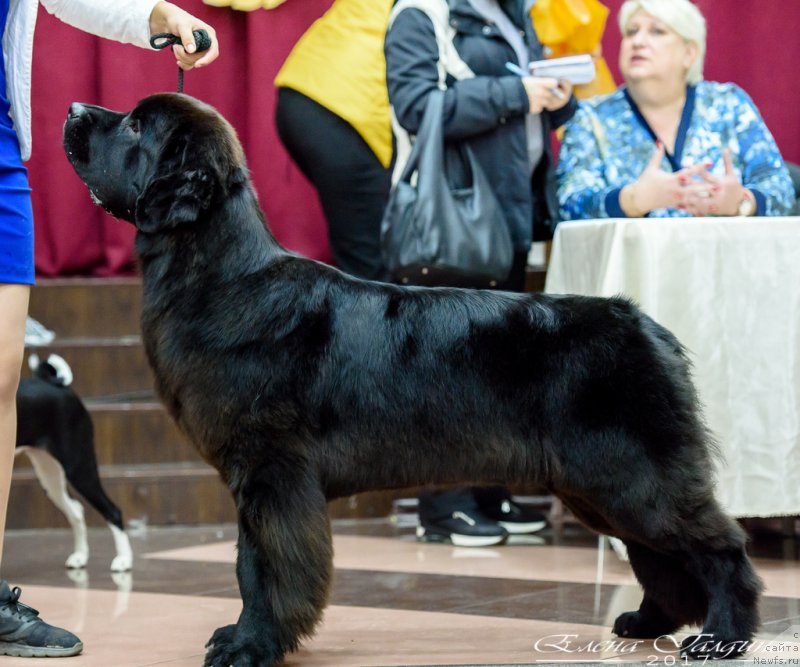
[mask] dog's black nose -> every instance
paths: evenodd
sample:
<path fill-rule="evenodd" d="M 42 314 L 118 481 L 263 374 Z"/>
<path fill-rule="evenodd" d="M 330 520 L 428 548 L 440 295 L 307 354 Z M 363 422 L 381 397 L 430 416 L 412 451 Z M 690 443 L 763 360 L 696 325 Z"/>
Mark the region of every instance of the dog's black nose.
<path fill-rule="evenodd" d="M 71 104 L 69 109 L 68 116 L 69 120 L 76 120 L 83 117 L 88 117 L 88 110 L 83 104 L 75 102 Z"/>

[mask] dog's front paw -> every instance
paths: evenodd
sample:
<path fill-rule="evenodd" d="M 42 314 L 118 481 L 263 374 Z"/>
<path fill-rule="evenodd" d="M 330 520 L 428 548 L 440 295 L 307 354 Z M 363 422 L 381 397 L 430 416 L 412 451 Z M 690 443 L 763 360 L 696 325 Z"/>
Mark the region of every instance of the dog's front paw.
<path fill-rule="evenodd" d="M 85 568 L 88 562 L 88 553 L 81 551 L 76 551 L 69 556 L 65 562 L 65 566 L 70 569 L 80 569 Z"/>
<path fill-rule="evenodd" d="M 236 624 L 231 624 L 216 629 L 204 647 L 210 649 L 228 645 L 232 643 L 235 635 L 236 628 Z"/>
<path fill-rule="evenodd" d="M 697 635 L 688 635 L 681 643 L 680 654 L 682 658 L 705 660 L 733 659 L 739 657 L 747 651 L 750 645 L 748 640 L 723 639 L 712 633 L 702 633 Z"/>
<path fill-rule="evenodd" d="M 236 625 L 229 625 L 217 629 L 212 636 L 206 646 L 208 650 L 202 667 L 270 667 L 279 663 L 281 659 L 281 655 L 253 642 L 241 642 L 235 637 Z"/>

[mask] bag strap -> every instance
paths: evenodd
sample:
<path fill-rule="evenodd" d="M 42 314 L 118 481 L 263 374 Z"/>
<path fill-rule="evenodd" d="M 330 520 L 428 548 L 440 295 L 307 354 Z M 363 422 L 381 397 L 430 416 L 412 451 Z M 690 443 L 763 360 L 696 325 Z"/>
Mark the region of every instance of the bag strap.
<path fill-rule="evenodd" d="M 446 89 L 446 78 L 448 74 L 458 80 L 475 77 L 475 75 L 466 63 L 462 60 L 455 47 L 453 41 L 456 31 L 450 24 L 449 17 L 449 6 L 447 0 L 398 0 L 391 11 L 387 30 L 390 29 L 398 14 L 406 9 L 417 9 L 425 13 L 433 23 L 436 40 L 439 51 L 439 58 L 437 64 L 439 72 L 439 88 Z"/>
<path fill-rule="evenodd" d="M 448 0 L 398 0 L 391 11 L 387 30 L 391 28 L 395 19 L 405 9 L 417 9 L 425 13 L 433 23 L 439 55 L 437 63 L 438 75 L 438 86 L 442 91 L 447 89 L 446 81 L 448 74 L 458 81 L 476 76 L 461 58 L 456 49 L 453 41 L 456 31 L 450 24 Z M 414 142 L 412 136 L 398 123 L 393 107 L 390 107 L 391 124 L 396 143 L 396 156 L 392 179 L 393 184 L 397 182 L 405 172 L 405 167 L 410 159 Z"/>
<path fill-rule="evenodd" d="M 424 113 L 415 141 L 399 176 L 398 182 L 413 183 L 416 178 L 415 174 L 424 160 L 430 173 L 439 172 L 444 173 L 444 150 L 443 130 L 444 90 L 434 90 L 428 96 Z"/>

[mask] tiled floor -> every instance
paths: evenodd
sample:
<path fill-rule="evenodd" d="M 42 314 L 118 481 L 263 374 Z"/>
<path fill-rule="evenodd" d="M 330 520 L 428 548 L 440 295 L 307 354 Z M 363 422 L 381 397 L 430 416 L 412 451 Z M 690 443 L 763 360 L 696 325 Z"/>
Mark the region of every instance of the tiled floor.
<path fill-rule="evenodd" d="M 598 549 L 598 539 L 571 523 L 497 548 L 467 549 L 416 543 L 411 526 L 399 528 L 388 522 L 334 522 L 336 579 L 331 601 L 317 635 L 286 660 L 288 666 L 507 665 L 565 662 L 633 662 L 670 667 L 681 662 L 670 644 L 617 639 L 609 632 L 616 614 L 638 607 L 641 595 L 629 568 L 609 548 Z M 8 533 L 3 576 L 23 589 L 23 601 L 41 610 L 45 620 L 72 629 L 84 640 L 85 653 L 65 663 L 70 667 L 201 666 L 206 641 L 216 627 L 234 622 L 241 608 L 234 572 L 234 526 L 140 530 L 131 535 L 136 557 L 133 573 L 120 576 L 108 572 L 113 550 L 111 536 L 104 528 L 91 530 L 92 555 L 86 572 L 68 572 L 62 567 L 72 541 L 67 531 L 25 531 Z M 797 540 L 774 531 L 756 534 L 752 546 L 757 567 L 766 584 L 759 641 L 741 663 L 800 664 L 800 566 Z M 53 660 L 0 658 L 0 665 L 53 666 Z"/>

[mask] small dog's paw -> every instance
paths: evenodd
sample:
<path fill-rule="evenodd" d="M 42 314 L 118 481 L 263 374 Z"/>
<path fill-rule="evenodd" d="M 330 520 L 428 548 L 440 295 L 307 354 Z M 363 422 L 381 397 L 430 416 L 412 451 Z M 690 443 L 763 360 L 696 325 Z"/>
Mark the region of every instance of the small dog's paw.
<path fill-rule="evenodd" d="M 131 555 L 117 555 L 113 560 L 109 569 L 113 572 L 124 572 L 128 571 L 132 569 L 132 560 L 133 560 Z"/>
<path fill-rule="evenodd" d="M 733 659 L 739 657 L 747 651 L 750 644 L 749 640 L 725 640 L 712 633 L 703 633 L 698 635 L 688 635 L 681 643 L 680 654 L 682 658 L 705 660 Z"/>
<path fill-rule="evenodd" d="M 69 556 L 65 562 L 65 566 L 70 569 L 80 569 L 85 568 L 88 562 L 88 553 L 80 551 L 76 551 Z"/>

